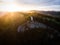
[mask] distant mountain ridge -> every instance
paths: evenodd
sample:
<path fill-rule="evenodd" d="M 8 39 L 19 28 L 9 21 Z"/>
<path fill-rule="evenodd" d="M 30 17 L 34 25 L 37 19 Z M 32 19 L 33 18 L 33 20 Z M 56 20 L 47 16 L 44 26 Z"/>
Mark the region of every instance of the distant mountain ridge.
<path fill-rule="evenodd" d="M 33 12 L 42 14 L 51 15 L 55 16 L 60 17 L 60 11 L 40 11 L 36 10 L 32 10 L 29 12 Z"/>

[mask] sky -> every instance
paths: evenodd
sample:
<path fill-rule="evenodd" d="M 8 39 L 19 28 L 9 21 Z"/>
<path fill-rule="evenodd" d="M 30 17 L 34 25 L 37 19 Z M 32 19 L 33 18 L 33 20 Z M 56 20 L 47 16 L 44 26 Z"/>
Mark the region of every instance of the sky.
<path fill-rule="evenodd" d="M 7 11 L 5 10 L 9 11 L 7 10 L 12 11 L 12 10 L 16 11 L 29 10 L 47 10 L 52 11 L 50 10 L 55 11 L 60 11 L 60 0 L 0 0 L 0 11 Z"/>

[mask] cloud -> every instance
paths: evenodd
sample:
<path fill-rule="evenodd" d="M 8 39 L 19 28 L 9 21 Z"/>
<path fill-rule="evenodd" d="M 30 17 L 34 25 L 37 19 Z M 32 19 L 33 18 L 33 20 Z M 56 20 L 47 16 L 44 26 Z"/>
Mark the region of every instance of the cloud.
<path fill-rule="evenodd" d="M 19 3 L 30 4 L 42 5 L 60 5 L 60 0 L 17 0 Z"/>
<path fill-rule="evenodd" d="M 22 4 L 26 4 L 37 5 L 60 5 L 60 0 L 0 0 L 0 4 L 2 2 L 9 3 L 13 3 L 14 2 Z"/>
<path fill-rule="evenodd" d="M 7 8 L 7 4 L 9 8 L 9 4 L 10 6 L 12 5 L 12 7 L 15 7 L 18 8 L 19 11 L 19 8 L 25 7 L 23 8 L 23 11 L 25 9 L 26 10 L 28 8 L 29 10 L 32 10 L 33 9 L 33 10 L 56 10 L 56 11 L 60 11 L 60 0 L 8 0 L 8 1 L 7 0 L 1 0 L 2 2 L 0 3 L 0 10 L 3 10 L 4 9 Z M 5 8 L 2 7 L 5 7 Z M 10 5 L 11 4 L 11 5 Z M 14 5 L 13 5 L 14 4 Z M 19 7 L 19 8 L 18 7 Z M 13 8 L 14 9 L 14 8 Z M 21 10 L 21 9 L 20 10 Z"/>

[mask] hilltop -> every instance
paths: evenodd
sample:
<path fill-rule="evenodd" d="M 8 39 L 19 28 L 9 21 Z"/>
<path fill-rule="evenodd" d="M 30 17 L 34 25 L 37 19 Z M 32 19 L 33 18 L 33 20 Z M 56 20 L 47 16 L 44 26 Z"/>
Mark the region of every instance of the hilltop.
<path fill-rule="evenodd" d="M 2 41 L 3 44 L 7 44 L 8 43 L 12 45 L 12 44 L 15 45 L 16 43 L 15 42 L 17 42 L 18 44 L 22 44 L 23 43 L 23 44 L 33 43 L 33 44 L 41 44 L 42 42 L 43 44 L 52 44 L 52 42 L 55 44 L 56 42 L 60 42 L 60 41 L 58 41 L 60 36 L 59 35 L 60 35 L 60 18 L 54 15 L 51 14 L 43 13 L 43 11 L 28 11 L 28 12 L 6 12 L 5 14 L 3 14 L 3 16 L 1 16 L 1 14 L 0 14 L 0 41 Z M 22 26 L 24 28 L 24 31 L 23 32 L 22 31 L 20 32 L 17 31 L 19 26 L 21 27 Z M 33 18 L 33 21 L 31 20 L 31 17 Z M 35 27 L 32 27 L 32 28 L 30 27 L 31 25 Z M 45 27 L 45 26 L 47 26 Z M 57 40 L 55 41 L 55 40 Z M 27 41 L 25 42 L 25 41 Z M 51 42 L 51 41 L 53 41 Z M 6 42 L 6 43 L 5 43 Z"/>

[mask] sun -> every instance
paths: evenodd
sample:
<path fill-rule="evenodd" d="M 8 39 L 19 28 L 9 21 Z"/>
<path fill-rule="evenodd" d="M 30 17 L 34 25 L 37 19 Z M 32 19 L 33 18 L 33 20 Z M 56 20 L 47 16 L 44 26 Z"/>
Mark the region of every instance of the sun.
<path fill-rule="evenodd" d="M 20 11 L 24 12 L 29 10 L 29 8 L 22 6 L 24 5 L 19 5 L 14 3 L 10 4 L 12 3 L 4 5 L 3 5 L 1 10 L 0 11 L 3 10 L 1 11 L 10 12 L 15 12 Z"/>
<path fill-rule="evenodd" d="M 0 11 L 5 12 L 20 12 L 18 11 L 23 12 L 28 12 L 30 10 L 35 10 L 39 9 L 38 6 L 28 4 L 18 3 L 17 1 L 13 0 L 2 0 L 5 2 L 1 3 L 0 4 Z"/>

